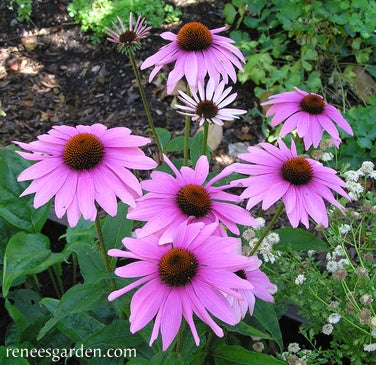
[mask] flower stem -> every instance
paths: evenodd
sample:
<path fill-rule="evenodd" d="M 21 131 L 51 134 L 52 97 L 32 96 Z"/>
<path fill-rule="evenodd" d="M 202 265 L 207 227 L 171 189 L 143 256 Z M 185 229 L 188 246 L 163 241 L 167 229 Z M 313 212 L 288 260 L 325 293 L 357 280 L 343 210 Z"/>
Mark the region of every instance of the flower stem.
<path fill-rule="evenodd" d="M 250 253 L 250 256 L 254 255 L 258 249 L 266 235 L 270 232 L 284 208 L 284 206 L 283 201 L 280 201 L 280 203 L 272 219 L 266 227 L 260 238 L 258 240 L 256 244 L 253 248 Z"/>
<path fill-rule="evenodd" d="M 209 125 L 206 121 L 203 126 L 203 138 L 202 151 L 202 155 L 206 155 L 207 148 L 208 134 Z"/>
<path fill-rule="evenodd" d="M 139 71 L 132 51 L 128 51 L 129 56 L 129 60 L 130 59 L 134 74 L 135 74 L 137 85 L 138 86 L 141 97 L 146 115 L 151 129 L 160 155 L 159 157 L 160 161 L 159 162 L 163 161 L 163 152 L 158 135 L 156 131 L 153 119 L 147 101 L 145 93 L 143 88 Z"/>
<path fill-rule="evenodd" d="M 184 138 L 184 149 L 183 154 L 184 152 L 183 161 L 183 165 L 186 166 L 188 165 L 188 161 L 189 145 L 190 124 L 190 117 L 186 115 L 185 119 Z"/>
<path fill-rule="evenodd" d="M 112 273 L 113 271 L 109 260 L 107 255 L 107 251 L 104 242 L 100 221 L 98 214 L 97 215 L 95 221 L 95 225 L 97 233 L 98 238 L 97 241 L 97 245 L 102 256 L 105 268 L 108 273 Z M 116 284 L 114 279 L 112 278 L 110 282 L 111 288 L 112 290 L 116 290 Z"/>

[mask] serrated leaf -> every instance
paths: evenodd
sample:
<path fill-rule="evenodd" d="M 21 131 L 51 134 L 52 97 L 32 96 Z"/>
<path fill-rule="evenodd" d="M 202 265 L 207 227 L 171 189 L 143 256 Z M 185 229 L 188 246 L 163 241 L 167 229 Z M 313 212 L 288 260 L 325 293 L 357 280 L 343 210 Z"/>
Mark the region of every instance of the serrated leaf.
<path fill-rule="evenodd" d="M 275 231 L 278 233 L 280 240 L 276 247 L 279 251 L 283 251 L 287 252 L 292 251 L 306 251 L 310 250 L 319 251 L 327 251 L 328 247 L 326 243 L 322 240 L 314 235 L 310 232 L 303 229 L 299 228 L 284 227 Z"/>

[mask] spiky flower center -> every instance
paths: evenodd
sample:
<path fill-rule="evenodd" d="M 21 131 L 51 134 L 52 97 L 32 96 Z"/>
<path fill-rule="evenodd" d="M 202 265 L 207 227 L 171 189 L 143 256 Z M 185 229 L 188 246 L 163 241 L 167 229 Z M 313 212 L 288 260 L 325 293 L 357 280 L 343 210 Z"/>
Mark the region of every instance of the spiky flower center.
<path fill-rule="evenodd" d="M 162 281 L 171 288 L 184 286 L 190 282 L 196 275 L 199 264 L 197 259 L 193 253 L 186 249 L 182 248 L 173 248 L 163 255 L 159 263 L 159 275 Z"/>
<path fill-rule="evenodd" d="M 127 30 L 119 35 L 119 40 L 122 44 L 129 45 L 133 43 L 131 42 L 134 42 L 137 36 L 135 32 L 133 31 Z"/>
<path fill-rule="evenodd" d="M 242 279 L 247 280 L 247 276 L 245 270 L 241 269 L 243 270 L 239 270 L 235 272 L 236 275 Z"/>
<path fill-rule="evenodd" d="M 63 154 L 64 161 L 66 165 L 73 169 L 78 171 L 87 170 L 91 169 L 97 166 L 102 160 L 104 156 L 104 147 L 102 143 L 98 137 L 92 134 L 88 133 L 81 133 L 74 136 L 68 140 L 65 146 Z"/>
<path fill-rule="evenodd" d="M 202 186 L 190 184 L 181 188 L 178 193 L 176 199 L 177 204 L 181 211 L 188 216 L 193 216 L 199 218 L 206 216 L 210 212 L 211 206 L 211 199 L 209 194 Z"/>
<path fill-rule="evenodd" d="M 301 109 L 307 113 L 315 115 L 320 114 L 324 111 L 325 107 L 325 103 L 323 99 L 323 98 L 318 95 L 312 94 L 308 94 L 301 100 L 300 105 Z"/>
<path fill-rule="evenodd" d="M 287 181 L 296 186 L 308 184 L 312 180 L 313 176 L 313 171 L 311 166 L 309 162 L 305 159 L 301 157 L 294 157 L 285 162 L 282 166 L 281 172 L 283 179 Z"/>
<path fill-rule="evenodd" d="M 217 105 L 212 101 L 210 100 L 205 100 L 199 102 L 196 108 L 196 114 L 200 116 L 201 117 L 206 118 L 208 119 L 213 118 L 217 115 L 218 109 Z"/>
<path fill-rule="evenodd" d="M 204 25 L 198 22 L 191 22 L 184 25 L 179 31 L 177 35 L 177 42 L 180 49 L 187 51 L 195 51 L 206 50 L 211 46 L 213 37 L 209 29 Z"/>

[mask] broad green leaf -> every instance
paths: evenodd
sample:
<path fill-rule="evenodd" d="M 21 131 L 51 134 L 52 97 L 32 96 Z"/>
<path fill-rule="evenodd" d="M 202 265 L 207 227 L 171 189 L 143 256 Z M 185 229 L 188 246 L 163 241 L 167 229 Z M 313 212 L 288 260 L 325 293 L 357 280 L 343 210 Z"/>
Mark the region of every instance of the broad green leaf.
<path fill-rule="evenodd" d="M 237 14 L 237 12 L 235 8 L 231 3 L 226 3 L 223 10 L 223 14 L 225 17 L 226 23 L 229 24 L 233 24 L 234 21 Z"/>
<path fill-rule="evenodd" d="M 104 240 L 105 245 L 107 249 L 118 248 L 122 248 L 122 239 L 131 235 L 133 227 L 133 221 L 125 218 L 128 212 L 128 206 L 119 201 L 117 215 L 114 217 L 108 216 L 103 220 L 102 229 Z"/>
<path fill-rule="evenodd" d="M 170 152 L 183 151 L 184 147 L 184 136 L 179 136 L 174 138 L 167 144 L 165 151 L 167 152 Z"/>
<path fill-rule="evenodd" d="M 33 206 L 34 195 L 30 195 L 20 198 L 20 194 L 26 189 L 30 182 L 17 182 L 17 178 L 21 172 L 31 165 L 30 162 L 24 159 L 16 153 L 14 149 L 7 147 L 0 149 L 0 217 L 5 220 L 11 225 L 21 230 L 32 233 L 36 233 L 40 232 L 49 215 L 50 209 L 50 203 L 36 209 Z"/>
<path fill-rule="evenodd" d="M 105 302 L 107 297 L 110 292 L 105 283 L 102 281 L 98 283 L 91 283 L 77 284 L 71 288 L 62 296 L 54 314 L 55 319 L 60 320 L 73 313 L 84 312 L 94 309 L 100 305 Z"/>
<path fill-rule="evenodd" d="M 101 280 L 108 274 L 106 270 L 101 256 L 98 249 L 94 243 L 87 243 L 82 241 L 78 241 L 72 243 L 67 246 L 67 249 L 76 253 L 78 260 L 81 274 L 83 277 L 86 283 L 95 283 Z"/>
<path fill-rule="evenodd" d="M 195 166 L 197 161 L 201 155 L 202 150 L 203 138 L 203 131 L 199 131 L 192 139 L 190 145 L 190 158 L 192 162 L 192 165 Z M 207 156 L 209 160 L 211 155 L 210 149 L 211 148 L 207 148 Z"/>
<path fill-rule="evenodd" d="M 171 138 L 171 133 L 166 129 L 157 127 L 155 130 L 157 134 L 163 151 L 165 151 L 165 149 Z"/>
<path fill-rule="evenodd" d="M 91 334 L 99 331 L 105 327 L 105 325 L 90 315 L 83 313 L 74 313 L 69 315 L 62 320 L 58 322 L 57 327 L 59 331 L 69 338 L 75 342 L 81 342 L 86 340 Z"/>
<path fill-rule="evenodd" d="M 125 357 L 131 358 L 135 356 L 134 353 L 138 351 L 136 351 L 137 346 L 142 344 L 143 342 L 142 338 L 137 334 L 131 334 L 129 330 L 130 325 L 128 320 L 118 320 L 106 326 L 105 327 L 93 334 L 84 341 L 82 343 L 84 348 L 94 348 L 99 349 L 118 348 L 123 349 L 128 351 Z"/>
<path fill-rule="evenodd" d="M 309 250 L 322 251 L 327 251 L 328 247 L 326 243 L 322 240 L 314 235 L 310 232 L 303 229 L 297 228 L 285 227 L 275 231 L 279 234 L 280 240 L 276 247 L 279 251 L 305 251 Z"/>
<path fill-rule="evenodd" d="M 241 321 L 235 326 L 231 326 L 224 323 L 223 322 L 222 327 L 226 328 L 228 331 L 238 333 L 242 335 L 250 337 L 253 336 L 259 337 L 265 339 L 273 340 L 273 337 L 248 324 L 243 321 Z"/>
<path fill-rule="evenodd" d="M 285 362 L 279 360 L 273 357 L 266 354 L 254 352 L 248 350 L 240 346 L 221 345 L 213 347 L 212 352 L 216 364 L 239 364 L 250 365 L 248 364 L 257 365 L 285 365 Z"/>
<path fill-rule="evenodd" d="M 274 340 L 278 345 L 282 352 L 283 346 L 283 341 L 278 319 L 275 310 L 274 304 L 269 302 L 265 302 L 260 300 L 256 300 L 256 304 L 254 310 L 253 316 L 255 317 L 264 328 L 266 330 L 270 333 Z"/>
<path fill-rule="evenodd" d="M 49 247 L 50 245 L 49 238 L 39 233 L 34 234 L 19 232 L 12 237 L 9 241 L 5 252 L 3 276 L 3 286 L 2 288 L 3 296 L 6 297 L 12 284 L 16 279 L 24 276 L 36 274 L 42 272 L 47 269 L 52 265 L 63 262 L 68 254 L 64 253 L 52 253 Z"/>

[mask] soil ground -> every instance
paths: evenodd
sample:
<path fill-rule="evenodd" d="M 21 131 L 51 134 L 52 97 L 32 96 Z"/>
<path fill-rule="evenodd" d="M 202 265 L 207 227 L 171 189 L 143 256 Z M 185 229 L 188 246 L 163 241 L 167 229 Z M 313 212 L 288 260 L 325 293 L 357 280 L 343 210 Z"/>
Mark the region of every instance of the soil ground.
<path fill-rule="evenodd" d="M 148 125 L 146 117 L 134 78 L 130 62 L 126 56 L 119 54 L 111 43 L 105 40 L 99 45 L 95 45 L 90 42 L 90 34 L 81 32 L 80 28 L 67 13 L 67 6 L 71 0 L 40 0 L 33 2 L 33 10 L 32 19 L 34 24 L 17 22 L 16 13 L 7 7 L 8 2 L 0 2 L 0 105 L 7 115 L 0 118 L 0 145 L 8 145 L 14 140 L 28 142 L 34 140 L 37 135 L 48 132 L 52 126 L 64 124 L 69 125 L 102 123 L 110 127 L 122 125 L 131 128 L 134 134 L 144 135 Z M 174 4 L 183 12 L 180 24 L 172 24 L 160 29 L 153 29 L 151 34 L 143 43 L 143 49 L 135 55 L 140 63 L 166 43 L 158 34 L 167 29 L 176 32 L 182 24 L 191 21 L 200 21 L 211 29 L 224 26 L 223 9 L 224 1 L 181 1 L 175 0 Z M 183 134 L 183 119 L 172 106 L 175 97 L 166 95 L 164 82 L 160 78 L 150 84 L 148 78 L 151 68 L 141 74 L 156 126 L 166 128 L 176 135 Z M 225 124 L 221 143 L 215 152 L 214 161 L 225 164 L 233 161 L 228 155 L 228 145 L 236 143 L 255 144 L 261 140 L 260 122 L 245 116 L 235 122 Z M 251 110 L 258 102 L 253 95 L 251 84 L 235 84 L 233 89 L 238 92 L 238 97 L 231 107 Z"/>

